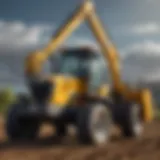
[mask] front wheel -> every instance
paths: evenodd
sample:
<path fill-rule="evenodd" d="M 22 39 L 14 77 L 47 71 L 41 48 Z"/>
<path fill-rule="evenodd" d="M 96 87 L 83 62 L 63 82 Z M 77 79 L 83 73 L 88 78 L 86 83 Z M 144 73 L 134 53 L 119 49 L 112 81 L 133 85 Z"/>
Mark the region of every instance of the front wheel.
<path fill-rule="evenodd" d="M 38 129 L 38 123 L 35 121 L 30 120 L 32 119 L 20 119 L 21 110 L 25 110 L 26 108 L 20 104 L 17 103 L 17 104 L 12 105 L 9 111 L 7 119 L 6 130 L 7 134 L 9 139 L 13 141 L 26 140 L 34 140 L 36 138 Z"/>
<path fill-rule="evenodd" d="M 106 144 L 110 137 L 112 122 L 112 118 L 111 114 L 109 110 L 105 105 L 101 104 L 95 104 L 93 105 L 82 108 L 81 107 L 79 113 L 78 111 L 77 122 L 78 134 L 78 138 L 80 141 L 80 142 L 89 144 L 100 145 Z"/>

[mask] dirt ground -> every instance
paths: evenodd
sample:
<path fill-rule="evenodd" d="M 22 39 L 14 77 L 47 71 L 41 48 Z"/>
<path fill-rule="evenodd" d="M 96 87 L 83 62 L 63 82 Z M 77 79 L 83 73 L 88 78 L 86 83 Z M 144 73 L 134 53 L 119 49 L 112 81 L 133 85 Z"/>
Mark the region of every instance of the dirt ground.
<path fill-rule="evenodd" d="M 4 121 L 1 117 L 0 124 L 0 160 L 90 160 L 104 160 L 102 159 L 110 160 L 160 160 L 160 122 L 156 121 L 150 124 L 145 127 L 145 132 L 143 138 L 138 140 L 129 139 L 125 139 L 118 137 L 110 142 L 107 146 L 103 147 L 98 147 L 96 148 L 92 146 L 82 146 L 76 142 L 76 138 L 72 137 L 68 137 L 60 144 L 56 144 L 56 141 L 50 137 L 52 131 L 50 127 L 46 126 L 42 127 L 41 134 L 40 132 L 41 139 L 36 142 L 32 143 L 29 142 L 24 144 L 13 144 L 7 141 L 7 138 L 5 134 L 4 125 Z"/>

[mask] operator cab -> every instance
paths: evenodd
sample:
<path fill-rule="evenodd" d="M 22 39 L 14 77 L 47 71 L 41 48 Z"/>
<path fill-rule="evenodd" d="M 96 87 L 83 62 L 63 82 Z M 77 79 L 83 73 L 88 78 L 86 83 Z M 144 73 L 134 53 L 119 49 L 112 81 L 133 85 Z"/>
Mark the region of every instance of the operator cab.
<path fill-rule="evenodd" d="M 85 47 L 76 47 L 64 48 L 58 51 L 61 53 L 57 53 L 57 56 L 54 56 L 51 62 L 52 66 L 53 64 L 52 72 L 56 74 L 62 74 L 65 76 L 69 76 L 84 80 L 87 80 L 89 84 L 89 88 L 98 88 L 100 85 L 108 83 L 107 71 L 107 67 L 104 59 L 102 55 L 103 54 L 100 54 L 98 50 L 93 48 L 94 47 L 87 46 L 83 46 Z"/>
<path fill-rule="evenodd" d="M 90 75 L 90 71 L 93 60 L 97 59 L 99 55 L 94 52 L 89 48 L 84 48 L 84 47 L 82 48 L 73 48 L 63 49 L 61 53 L 58 55 L 60 55 L 59 68 L 58 73 L 61 74 L 70 76 L 82 79 L 84 78 L 85 80 L 86 78 L 88 79 Z"/>

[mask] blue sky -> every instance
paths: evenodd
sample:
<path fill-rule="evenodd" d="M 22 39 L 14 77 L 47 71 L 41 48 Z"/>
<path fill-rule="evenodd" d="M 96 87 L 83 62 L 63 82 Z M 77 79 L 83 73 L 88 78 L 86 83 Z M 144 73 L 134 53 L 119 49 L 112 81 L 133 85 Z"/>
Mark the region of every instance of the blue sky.
<path fill-rule="evenodd" d="M 138 79 L 142 77 L 149 78 L 154 77 L 160 79 L 160 73 L 159 69 L 160 65 L 160 21 L 159 10 L 160 0 L 94 0 L 98 14 L 103 22 L 105 29 L 108 29 L 110 35 L 113 41 L 116 45 L 123 59 L 123 66 L 124 70 L 123 72 L 126 77 L 132 79 Z M 34 49 L 45 45 L 56 29 L 65 19 L 82 1 L 80 0 L 11 0 L 13 1 L 5 0 L 0 0 L 0 49 L 1 51 L 0 56 L 4 55 L 23 55 Z M 85 25 L 81 25 L 81 27 L 68 39 L 67 43 L 76 45 L 79 44 L 93 44 L 95 43 L 91 33 Z M 3 69 L 0 68 L 0 73 L 2 73 L 6 76 L 9 73 L 14 72 L 11 67 L 6 67 L 7 72 L 4 73 L 5 68 L 8 64 L 4 60 L 0 65 Z"/>
<path fill-rule="evenodd" d="M 127 33 L 120 33 L 128 27 L 128 31 L 134 25 L 146 25 L 152 23 L 156 23 L 160 21 L 159 12 L 159 4 L 158 0 L 99 0 L 95 1 L 97 11 L 105 26 L 108 27 L 111 36 L 117 45 L 122 48 L 131 43 L 136 42 L 142 41 L 145 39 L 152 39 L 159 40 L 159 35 L 147 35 L 141 35 L 135 36 L 134 34 L 126 35 Z M 52 25 L 57 28 L 63 21 L 65 19 L 66 15 L 73 11 L 76 6 L 82 1 L 80 0 L 66 0 L 68 1 L 60 0 L 19 0 L 7 1 L 1 0 L 0 11 L 0 19 L 6 21 L 20 21 L 26 24 L 32 25 L 39 24 L 43 24 Z M 84 26 L 77 30 L 79 34 L 85 36 L 88 30 Z M 90 32 L 86 37 L 91 37 Z"/>

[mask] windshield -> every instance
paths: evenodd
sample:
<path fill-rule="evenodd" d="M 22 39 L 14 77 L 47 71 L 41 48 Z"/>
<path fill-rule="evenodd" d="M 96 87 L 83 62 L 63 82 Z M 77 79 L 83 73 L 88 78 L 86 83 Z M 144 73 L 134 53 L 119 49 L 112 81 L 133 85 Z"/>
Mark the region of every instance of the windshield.
<path fill-rule="evenodd" d="M 88 60 L 84 60 L 78 57 L 74 56 L 75 57 L 71 56 L 64 56 L 61 61 L 60 73 L 67 74 L 79 77 L 84 77 L 88 76 L 89 72 L 89 67 L 90 69 L 89 65 Z"/>
<path fill-rule="evenodd" d="M 107 68 L 104 58 L 101 56 L 94 56 L 92 53 L 90 54 L 87 52 L 69 51 L 68 52 L 62 53 L 54 59 L 54 61 L 52 61 L 53 67 L 53 72 L 56 73 L 72 76 L 80 78 L 89 78 L 89 82 L 91 86 L 98 86 L 102 83 L 106 83 L 108 81 Z"/>

